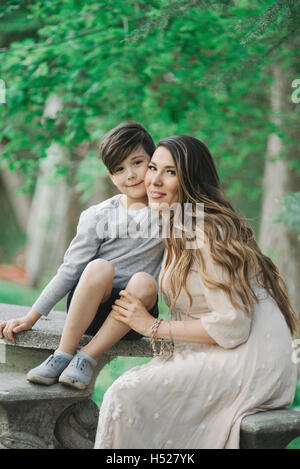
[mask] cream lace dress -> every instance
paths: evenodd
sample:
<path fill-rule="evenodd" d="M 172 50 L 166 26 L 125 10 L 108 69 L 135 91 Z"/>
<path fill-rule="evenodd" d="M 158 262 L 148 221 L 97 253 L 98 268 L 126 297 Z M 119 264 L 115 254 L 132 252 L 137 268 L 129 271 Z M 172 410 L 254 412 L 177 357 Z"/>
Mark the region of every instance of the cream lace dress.
<path fill-rule="evenodd" d="M 206 288 L 196 268 L 190 271 L 187 284 L 193 298 L 193 304 L 189 317 L 185 315 L 190 303 L 185 290 L 181 291 L 172 316 L 172 320 L 191 320 L 200 319 L 207 332 L 216 341 L 216 345 L 176 342 L 173 357 L 169 359 L 155 358 L 145 365 L 136 366 L 119 377 L 105 393 L 100 411 L 95 448 L 120 449 L 202 449 L 239 448 L 240 422 L 246 414 L 287 406 L 293 401 L 296 387 L 296 366 L 292 360 L 291 337 L 283 316 L 273 299 L 261 288 L 256 287 L 261 301 L 255 305 L 251 319 L 242 310 L 233 307 L 227 295 L 220 290 Z M 206 270 L 216 279 L 224 279 L 218 267 L 209 262 Z M 164 293 L 166 274 L 162 287 Z"/>

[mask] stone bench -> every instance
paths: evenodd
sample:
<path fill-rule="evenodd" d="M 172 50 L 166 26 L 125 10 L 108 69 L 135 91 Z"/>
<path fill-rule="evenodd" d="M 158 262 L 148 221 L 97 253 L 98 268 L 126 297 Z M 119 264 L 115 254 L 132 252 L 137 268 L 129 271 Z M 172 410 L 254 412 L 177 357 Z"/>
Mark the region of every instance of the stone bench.
<path fill-rule="evenodd" d="M 66 314 L 62 312 L 52 311 L 47 318 L 42 317 L 31 330 L 17 333 L 15 345 L 0 339 L 0 448 L 12 448 L 16 449 L 27 448 L 41 449 L 52 448 L 88 449 L 93 447 L 98 418 L 98 408 L 92 399 L 95 381 L 102 368 L 117 356 L 140 357 L 152 357 L 152 352 L 149 339 L 142 339 L 138 341 L 121 341 L 101 357 L 95 370 L 92 382 L 87 390 L 80 391 L 69 388 L 58 383 L 49 387 L 26 382 L 26 372 L 46 359 L 58 346 Z M 279 409 L 250 415 L 244 418 L 241 424 L 240 443 L 241 449 L 276 449 L 285 448 L 289 442 L 300 435 L 300 412 L 288 409 Z M 30 308 L 0 303 L 0 320 L 24 316 Z M 79 345 L 83 347 L 91 338 L 84 335 Z"/>

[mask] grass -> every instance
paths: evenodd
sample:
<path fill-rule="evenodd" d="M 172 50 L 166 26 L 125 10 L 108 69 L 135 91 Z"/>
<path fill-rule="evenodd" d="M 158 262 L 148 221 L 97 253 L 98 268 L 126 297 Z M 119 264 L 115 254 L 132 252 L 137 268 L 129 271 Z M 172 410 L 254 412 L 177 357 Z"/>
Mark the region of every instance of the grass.
<path fill-rule="evenodd" d="M 297 386 L 295 395 L 294 400 L 291 406 L 288 407 L 300 411 L 300 378 L 297 383 Z M 300 437 L 299 437 L 290 442 L 290 443 L 287 447 L 287 449 L 300 449 Z"/>
<path fill-rule="evenodd" d="M 151 358 L 135 357 L 117 357 L 104 367 L 99 374 L 95 384 L 93 400 L 97 405 L 100 408 L 103 397 L 105 392 L 118 377 L 126 371 L 135 366 L 141 365 L 145 364 L 151 360 Z"/>
<path fill-rule="evenodd" d="M 25 306 L 32 306 L 36 299 L 37 299 L 43 288 L 43 285 L 39 288 L 31 288 L 12 282 L 5 280 L 0 280 L 0 303 L 5 303 L 18 305 Z M 55 307 L 54 310 L 65 310 L 65 300 L 61 300 Z"/>
<path fill-rule="evenodd" d="M 98 406 L 100 408 L 104 393 L 119 376 L 129 369 L 135 366 L 142 365 L 149 362 L 152 358 L 134 357 L 117 357 L 102 369 L 96 381 L 93 399 Z M 31 306 L 38 297 L 43 288 L 29 288 L 12 282 L 0 280 L 0 303 L 5 303 L 26 306 Z M 295 398 L 290 408 L 294 408 L 300 411 L 300 380 L 298 380 Z M 168 309 L 164 303 L 160 298 L 159 306 L 160 314 L 163 318 L 168 319 Z M 287 445 L 287 449 L 300 449 L 300 436 Z M 61 300 L 55 307 L 56 310 L 65 310 L 65 300 Z"/>

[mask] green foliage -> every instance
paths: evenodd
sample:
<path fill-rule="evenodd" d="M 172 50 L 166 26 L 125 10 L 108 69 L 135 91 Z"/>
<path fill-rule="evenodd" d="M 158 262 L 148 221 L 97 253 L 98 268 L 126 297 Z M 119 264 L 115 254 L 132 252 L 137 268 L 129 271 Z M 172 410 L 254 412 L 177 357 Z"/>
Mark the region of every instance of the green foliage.
<path fill-rule="evenodd" d="M 82 200 L 88 200 L 91 195 L 96 191 L 96 187 L 99 182 L 99 176 L 106 173 L 106 169 L 104 165 L 95 152 L 91 151 L 87 155 L 78 165 L 77 170 L 77 180 L 78 182 L 76 187 L 77 191 L 83 194 Z"/>
<path fill-rule="evenodd" d="M 32 188 L 40 163 L 51 141 L 55 140 L 68 148 L 72 157 L 70 165 L 57 171 L 71 173 L 72 183 L 87 198 L 92 189 L 94 163 L 88 172 L 90 150 L 94 152 L 103 134 L 122 121 L 130 119 L 139 121 L 147 127 L 156 140 L 171 134 L 190 134 L 206 142 L 211 150 L 228 194 L 240 206 L 248 206 L 250 218 L 254 213 L 252 209 L 260 198 L 266 139 L 270 129 L 269 97 L 267 91 L 271 82 L 268 67 L 277 57 L 288 66 L 294 59 L 294 52 L 286 53 L 286 46 L 292 39 L 298 24 L 299 0 L 281 1 L 181 1 L 109 1 L 48 0 L 41 2 L 7 2 L 7 16 L 0 9 L 0 24 L 18 25 L 24 36 L 22 40 L 9 41 L 5 50 L 1 52 L 0 77 L 5 80 L 7 88 L 7 104 L 0 107 L 0 138 L 5 145 L 2 156 L 13 169 L 21 169 L 25 175 L 28 189 Z M 43 117 L 45 100 L 53 93 L 59 96 L 62 102 L 62 109 L 56 120 Z M 78 149 L 85 148 L 87 163 L 78 163 Z M 31 27 L 26 33 L 23 27 L 25 19 Z"/>

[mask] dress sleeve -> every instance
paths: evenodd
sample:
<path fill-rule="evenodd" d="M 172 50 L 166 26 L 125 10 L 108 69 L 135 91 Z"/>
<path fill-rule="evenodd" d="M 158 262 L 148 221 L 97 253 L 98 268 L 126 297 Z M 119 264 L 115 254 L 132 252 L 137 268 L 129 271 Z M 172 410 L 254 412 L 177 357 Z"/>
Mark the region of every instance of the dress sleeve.
<path fill-rule="evenodd" d="M 236 308 L 232 303 L 227 293 L 220 288 L 208 288 L 201 279 L 200 279 L 208 307 L 210 311 L 206 313 L 202 313 L 200 318 L 204 328 L 207 332 L 216 342 L 220 346 L 226 349 L 234 348 L 247 341 L 250 333 L 252 318 L 248 316 L 242 307 Z M 207 274 L 212 279 L 224 283 L 229 283 L 228 278 L 221 266 L 216 265 L 211 258 L 208 247 L 204 245 L 201 251 L 205 261 Z M 235 295 L 235 299 L 238 300 Z"/>

